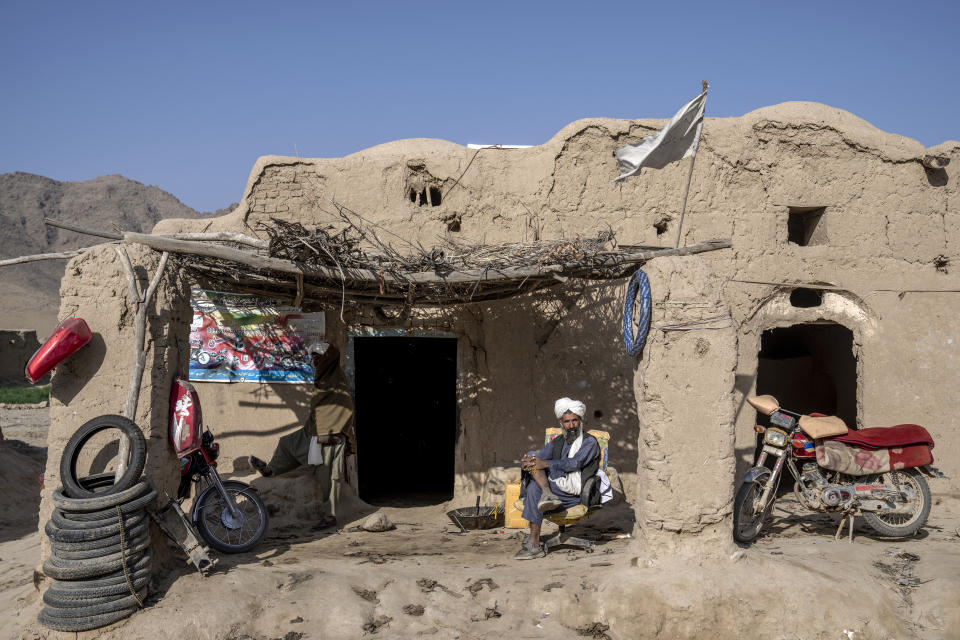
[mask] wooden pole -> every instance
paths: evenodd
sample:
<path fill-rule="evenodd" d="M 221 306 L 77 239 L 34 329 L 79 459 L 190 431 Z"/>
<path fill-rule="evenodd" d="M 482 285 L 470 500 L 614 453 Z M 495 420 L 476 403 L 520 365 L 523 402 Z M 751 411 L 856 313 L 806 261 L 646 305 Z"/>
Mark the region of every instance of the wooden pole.
<path fill-rule="evenodd" d="M 0 267 L 13 265 L 37 261 L 55 259 L 68 259 L 84 253 L 85 249 L 79 249 L 65 252 L 42 254 L 37 254 L 2 260 L 0 260 Z"/>
<path fill-rule="evenodd" d="M 140 296 L 133 268 L 125 246 L 120 245 L 115 248 L 126 276 L 129 302 L 135 313 L 135 318 L 139 311 L 140 301 Z M 115 483 L 125 474 L 130 450 L 130 440 L 125 436 L 121 436 L 119 443 L 115 473 Z M 127 413 L 125 408 L 124 416 L 134 421 L 135 416 Z M 134 344 L 134 361 L 136 361 L 137 346 Z"/>
<path fill-rule="evenodd" d="M 106 238 L 114 240 L 119 240 L 123 238 L 120 234 L 114 233 L 95 231 L 85 229 L 49 218 L 44 218 L 43 222 L 47 225 L 68 230 L 87 235 Z"/>
<path fill-rule="evenodd" d="M 168 252 L 163 252 L 158 265 L 157 270 L 141 300 L 135 319 L 134 354 L 134 366 L 131 377 L 124 409 L 124 415 L 130 419 L 135 420 L 141 384 L 146 362 L 146 351 L 144 347 L 147 321 L 147 310 L 166 265 L 169 256 Z"/>
<path fill-rule="evenodd" d="M 675 248 L 679 248 L 682 232 L 682 228 L 689 191 L 692 179 L 693 170 L 695 164 L 696 154 L 694 154 L 691 159 L 686 184 L 678 226 L 677 235 L 675 243 Z"/>
<path fill-rule="evenodd" d="M 265 250 L 269 248 L 269 241 L 235 232 L 185 232 L 167 235 L 158 233 L 158 237 L 168 237 L 178 239 L 196 241 L 217 241 L 237 243 Z M 114 233 L 95 231 L 82 228 L 49 218 L 44 218 L 44 223 L 47 225 L 72 231 L 77 233 L 116 240 L 122 239 L 122 235 Z M 52 256 L 56 254 L 43 254 Z"/>
<path fill-rule="evenodd" d="M 694 166 L 699 143 L 699 137 L 697 141 L 697 146 L 694 150 L 691 161 L 687 178 L 685 190 L 682 202 L 682 206 L 678 226 L 677 236 L 675 244 L 675 248 L 679 248 L 681 239 L 682 229 L 686 206 L 691 183 Z M 703 92 L 706 93 L 709 86 L 707 80 L 703 80 L 702 83 Z M 704 110 L 705 106 L 706 95 L 704 98 Z"/>
<path fill-rule="evenodd" d="M 144 294 L 139 293 L 132 265 L 124 247 L 120 246 L 116 249 L 126 276 L 130 301 L 135 311 L 134 325 L 135 329 L 133 352 L 133 365 L 123 415 L 135 423 L 140 390 L 146 362 L 146 351 L 144 347 L 147 319 L 147 310 L 166 265 L 169 253 L 164 252 L 161 256 L 156 272 Z M 115 481 L 120 479 L 126 470 L 130 447 L 129 439 L 121 436 L 118 451 L 118 460 L 115 472 Z"/>

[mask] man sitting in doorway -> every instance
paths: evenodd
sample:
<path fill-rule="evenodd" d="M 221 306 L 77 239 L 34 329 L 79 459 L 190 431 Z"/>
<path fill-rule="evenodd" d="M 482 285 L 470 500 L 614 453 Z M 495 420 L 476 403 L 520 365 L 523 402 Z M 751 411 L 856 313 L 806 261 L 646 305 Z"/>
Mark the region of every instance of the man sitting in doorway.
<path fill-rule="evenodd" d="M 543 520 L 543 513 L 560 508 L 568 508 L 581 502 L 581 480 L 595 474 L 599 468 L 600 448 L 596 439 L 582 430 L 582 420 L 586 410 L 584 403 L 564 397 L 555 402 L 555 413 L 564 434 L 549 442 L 538 452 L 529 451 L 521 459 L 522 477 L 525 493 L 522 517 L 530 523 L 530 536 L 514 558 L 521 560 L 538 558 L 546 555 L 540 544 L 541 525 Z"/>
<path fill-rule="evenodd" d="M 346 379 L 339 365 L 340 353 L 336 347 L 323 342 L 316 342 L 308 347 L 315 373 L 308 417 L 303 428 L 280 438 L 269 464 L 254 456 L 249 457 L 250 464 L 266 477 L 291 471 L 301 466 L 311 465 L 325 500 L 323 507 L 325 517 L 312 529 L 319 530 L 337 526 L 337 508 L 341 479 L 346 477 L 345 458 L 355 450 L 354 421 L 354 406 Z"/>

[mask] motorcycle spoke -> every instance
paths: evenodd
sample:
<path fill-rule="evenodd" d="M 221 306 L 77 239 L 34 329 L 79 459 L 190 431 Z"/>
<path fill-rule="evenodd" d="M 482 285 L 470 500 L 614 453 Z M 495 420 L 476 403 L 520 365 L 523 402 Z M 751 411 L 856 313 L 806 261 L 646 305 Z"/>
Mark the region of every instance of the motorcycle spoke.
<path fill-rule="evenodd" d="M 919 494 L 919 487 L 910 475 L 900 473 L 895 471 L 881 476 L 881 480 L 900 489 L 906 488 L 913 492 L 915 496 Z M 900 526 L 911 523 L 919 514 L 919 501 L 913 500 L 914 509 L 912 514 L 892 513 L 878 513 L 877 515 L 884 521 L 892 525 Z"/>

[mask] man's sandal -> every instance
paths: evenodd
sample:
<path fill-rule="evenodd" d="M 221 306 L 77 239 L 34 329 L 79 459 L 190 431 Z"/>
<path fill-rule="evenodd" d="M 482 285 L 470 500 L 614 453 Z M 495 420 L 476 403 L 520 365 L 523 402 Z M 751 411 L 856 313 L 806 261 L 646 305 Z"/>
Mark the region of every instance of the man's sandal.
<path fill-rule="evenodd" d="M 269 467 L 267 463 L 253 455 L 248 457 L 249 464 L 264 477 L 269 477 L 273 475 L 273 471 Z"/>
<path fill-rule="evenodd" d="M 544 512 L 555 510 L 562 506 L 562 502 L 556 495 L 551 492 L 548 492 L 543 494 L 537 505 L 539 511 Z"/>
<path fill-rule="evenodd" d="M 546 553 L 543 549 L 542 545 L 532 546 L 528 544 L 523 544 L 520 551 L 515 554 L 514 559 L 519 560 L 530 560 L 545 557 Z"/>

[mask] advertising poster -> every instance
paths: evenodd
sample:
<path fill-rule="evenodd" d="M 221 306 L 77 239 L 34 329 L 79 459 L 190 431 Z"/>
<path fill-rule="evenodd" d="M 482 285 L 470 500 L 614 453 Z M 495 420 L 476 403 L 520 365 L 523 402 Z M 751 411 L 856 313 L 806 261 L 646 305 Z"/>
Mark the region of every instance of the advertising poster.
<path fill-rule="evenodd" d="M 307 348 L 312 343 L 323 339 L 325 331 L 325 317 L 323 313 L 306 313 L 281 301 L 251 295 L 193 289 L 190 294 L 193 313 L 189 342 L 190 346 L 189 379 L 197 381 L 296 383 L 312 382 L 314 374 Z"/>

